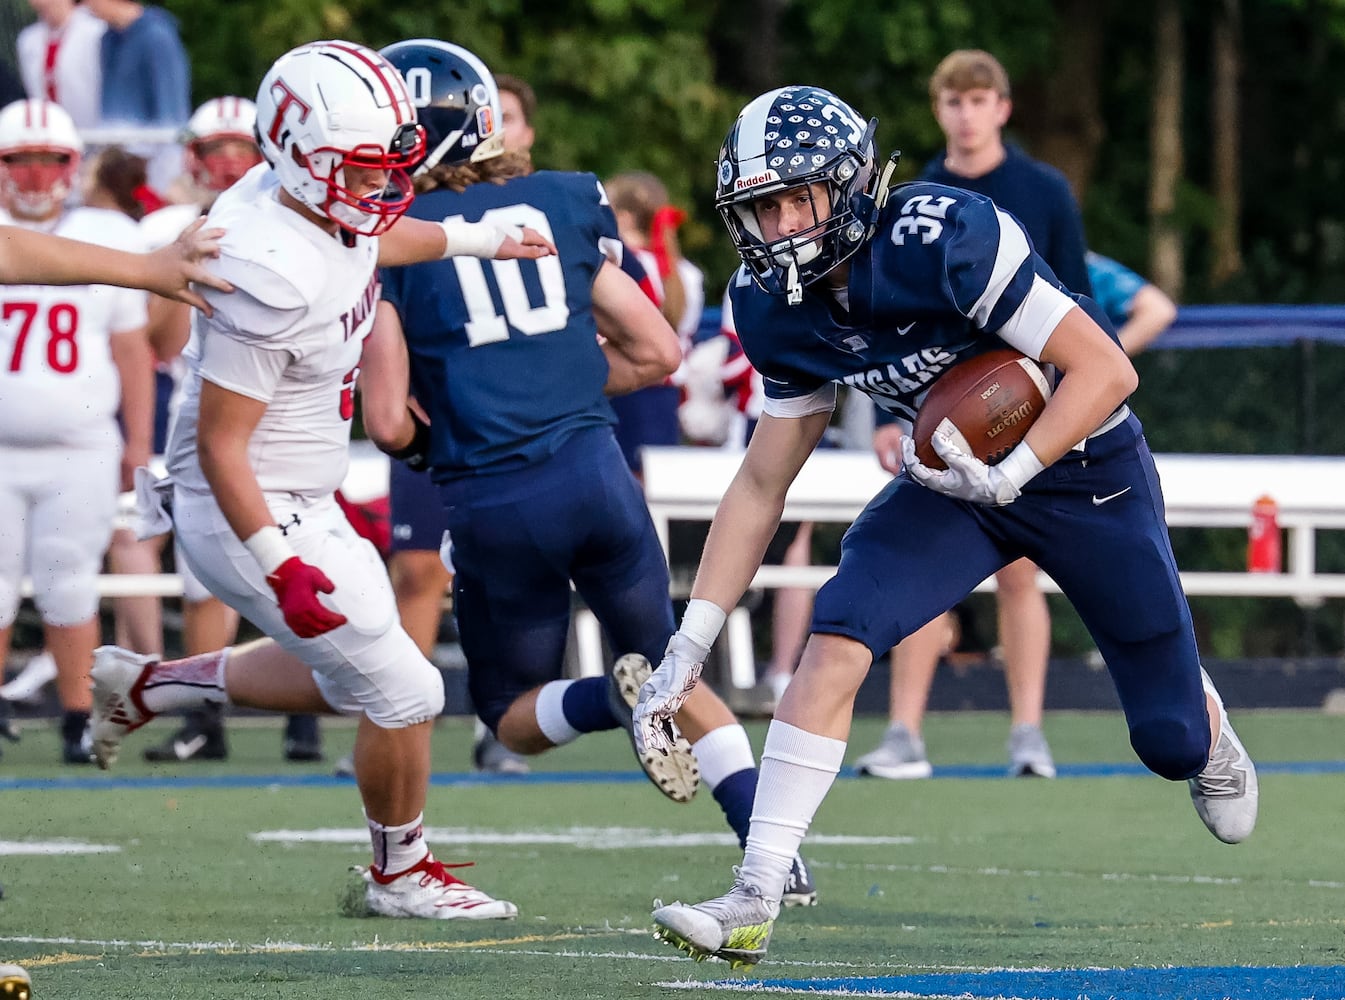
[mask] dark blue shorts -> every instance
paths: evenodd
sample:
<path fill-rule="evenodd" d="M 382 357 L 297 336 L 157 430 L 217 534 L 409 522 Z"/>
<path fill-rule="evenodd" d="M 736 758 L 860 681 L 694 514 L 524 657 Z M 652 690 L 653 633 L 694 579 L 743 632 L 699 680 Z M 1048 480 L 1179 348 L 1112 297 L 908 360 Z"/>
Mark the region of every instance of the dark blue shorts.
<path fill-rule="evenodd" d="M 952 500 L 900 475 L 873 499 L 845 535 L 837 575 L 817 593 L 812 631 L 847 636 L 867 645 L 876 657 L 967 595 L 975 585 L 1018 557 L 1028 556 L 1056 581 L 1078 612 L 1109 668 L 1135 741 L 1136 727 L 1159 720 L 1174 724 L 1208 747 L 1207 719 L 1192 621 L 1167 533 L 1161 487 L 1138 419 L 1133 416 L 1060 460 L 1031 481 L 1020 498 L 1003 508 Z"/>
<path fill-rule="evenodd" d="M 492 729 L 516 697 L 562 675 L 574 593 L 594 612 L 615 655 L 639 651 L 657 665 L 674 627 L 666 561 L 640 487 L 632 475 L 609 428 L 593 427 L 577 431 L 548 460 L 523 470 L 467 478 L 442 485 L 440 491 L 453 541 L 455 611 L 463 650 L 468 663 L 470 693 L 479 715 Z"/>
<path fill-rule="evenodd" d="M 403 462 L 391 460 L 390 476 L 391 551 L 438 551 L 445 528 L 445 518 L 438 490 L 428 474 L 411 471 Z"/>

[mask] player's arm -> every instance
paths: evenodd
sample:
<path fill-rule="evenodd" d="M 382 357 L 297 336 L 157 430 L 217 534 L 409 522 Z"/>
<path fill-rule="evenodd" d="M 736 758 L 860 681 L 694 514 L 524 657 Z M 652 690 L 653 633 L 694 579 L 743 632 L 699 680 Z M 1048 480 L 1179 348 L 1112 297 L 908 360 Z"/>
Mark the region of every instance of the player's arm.
<path fill-rule="evenodd" d="M 429 426 L 413 408 L 409 396 L 409 357 L 399 313 L 392 304 L 384 300 L 377 304 L 373 327 L 363 346 L 359 387 L 362 399 L 362 419 L 367 436 L 384 452 L 418 470 L 426 468 L 428 459 Z"/>
<path fill-rule="evenodd" d="M 1122 348 L 1128 356 L 1133 357 L 1140 353 L 1172 324 L 1177 315 L 1177 305 L 1161 290 L 1148 282 L 1137 290 L 1130 303 L 1127 320 L 1117 331 Z"/>
<path fill-rule="evenodd" d="M 635 281 L 609 260 L 601 265 L 593 285 L 592 300 L 599 333 L 604 337 L 603 350 L 609 363 L 609 374 L 604 390 L 609 396 L 627 393 L 657 383 L 673 373 L 681 362 L 681 348 L 676 332 Z"/>
<path fill-rule="evenodd" d="M 232 286 L 203 267 L 201 261 L 218 255 L 221 229 L 202 230 L 203 220 L 185 230 L 172 244 L 148 254 L 131 253 L 10 226 L 0 226 L 0 282 L 11 284 L 103 284 L 143 289 L 188 303 L 210 314 L 210 306 L 190 285 L 196 283 L 230 293 Z"/>
<path fill-rule="evenodd" d="M 763 415 L 754 431 L 739 468 L 716 510 L 692 589 L 691 598 L 709 601 L 726 610 L 735 606 L 747 590 L 780 523 L 787 492 L 809 455 L 821 440 L 830 420 L 831 410 L 823 410 L 797 419 Z"/>
<path fill-rule="evenodd" d="M 1051 465 L 1101 425 L 1138 386 L 1138 376 L 1128 357 L 1082 308 L 1074 305 L 1059 321 L 1041 349 L 1040 360 L 1057 368 L 1062 375 L 1041 415 L 1028 432 L 1025 441 L 1045 467 Z"/>
<path fill-rule="evenodd" d="M 248 450 L 250 440 L 267 409 L 267 402 L 233 391 L 204 378 L 201 386 L 197 445 L 200 465 L 220 509 L 235 534 L 246 542 L 265 528 L 275 526 L 275 520 L 269 509 L 250 462 Z"/>
<path fill-rule="evenodd" d="M 124 439 L 121 462 L 121 490 L 126 491 L 134 488 L 134 470 L 149 463 L 152 450 L 155 396 L 154 373 L 154 359 L 145 326 L 114 332 L 110 339 L 111 356 L 119 375 L 121 398 L 120 414 Z"/>
<path fill-rule="evenodd" d="M 555 246 L 534 230 L 526 227 L 500 227 L 487 223 L 469 223 L 456 218 L 432 222 L 403 215 L 379 240 L 378 264 L 382 267 L 400 266 L 463 255 L 489 259 L 534 259 L 555 254 Z"/>
<path fill-rule="evenodd" d="M 703 664 L 728 615 L 748 587 L 779 524 L 787 491 L 827 428 L 832 410 L 827 408 L 798 417 L 763 416 L 751 438 L 742 463 L 716 511 L 692 588 L 692 595 L 677 631 L 670 640 L 662 662 L 641 690 L 635 713 L 635 732 L 638 749 L 668 751 L 674 735 L 673 718 L 697 682 Z"/>

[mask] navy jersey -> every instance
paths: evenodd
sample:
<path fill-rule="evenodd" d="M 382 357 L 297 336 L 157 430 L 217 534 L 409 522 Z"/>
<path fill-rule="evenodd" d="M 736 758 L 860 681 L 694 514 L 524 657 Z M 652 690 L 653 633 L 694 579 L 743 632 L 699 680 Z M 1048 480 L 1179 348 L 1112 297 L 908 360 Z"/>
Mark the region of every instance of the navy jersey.
<path fill-rule="evenodd" d="M 741 268 L 729 291 L 743 349 L 764 380 L 767 413 L 796 417 L 831 405 L 836 381 L 864 392 L 899 420 L 912 421 L 925 392 L 936 378 L 959 361 L 1007 344 L 1036 359 L 1053 328 L 1076 302 L 1056 280 L 1015 219 L 984 197 L 961 189 L 920 181 L 893 188 L 873 237 L 851 258 L 847 310 L 822 280 L 809 286 L 800 305 L 789 305 L 784 297 L 764 292 Z"/>
<path fill-rule="evenodd" d="M 435 481 L 445 482 L 467 475 L 518 470 L 546 459 L 580 428 L 611 425 L 615 419 L 603 392 L 609 367 L 598 343 L 591 303 L 592 285 L 609 249 L 619 255 L 614 215 L 594 174 L 539 172 L 501 184 L 479 183 L 460 193 L 439 190 L 417 197 L 409 214 L 426 219 L 452 218 L 531 227 L 555 243 L 557 256 L 533 260 L 494 261 L 462 256 L 383 271 L 383 298 L 398 309 L 410 353 L 413 394 L 429 413 L 433 430 L 430 463 Z"/>

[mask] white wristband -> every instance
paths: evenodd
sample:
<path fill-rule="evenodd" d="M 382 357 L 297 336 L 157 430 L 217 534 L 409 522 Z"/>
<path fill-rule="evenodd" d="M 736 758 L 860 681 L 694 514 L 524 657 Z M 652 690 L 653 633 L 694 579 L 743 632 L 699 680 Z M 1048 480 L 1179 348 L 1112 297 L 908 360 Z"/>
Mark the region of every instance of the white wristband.
<path fill-rule="evenodd" d="M 447 219 L 439 222 L 447 238 L 443 258 L 464 255 L 488 259 L 493 258 L 506 238 L 522 239 L 522 229 L 518 227 L 501 227 L 486 223 L 471 223 L 458 219 Z"/>
<path fill-rule="evenodd" d="M 273 525 L 269 525 L 260 529 L 244 541 L 244 545 L 257 562 L 265 575 L 270 576 L 283 563 L 296 555 L 278 527 Z"/>
<path fill-rule="evenodd" d="M 1023 441 L 995 466 L 1018 491 L 1030 480 L 1046 468 L 1025 440 Z"/>
<path fill-rule="evenodd" d="M 726 621 L 727 615 L 725 611 L 712 602 L 702 599 L 691 599 L 688 604 L 681 621 L 680 632 L 706 649 L 711 648 Z"/>

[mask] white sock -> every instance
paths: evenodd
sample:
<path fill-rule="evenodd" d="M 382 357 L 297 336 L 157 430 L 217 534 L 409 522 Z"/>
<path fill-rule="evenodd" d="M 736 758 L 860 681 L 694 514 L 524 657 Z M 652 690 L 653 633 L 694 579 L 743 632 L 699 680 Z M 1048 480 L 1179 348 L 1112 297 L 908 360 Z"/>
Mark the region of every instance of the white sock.
<path fill-rule="evenodd" d="M 726 778 L 742 770 L 755 768 L 756 763 L 749 739 L 742 724 L 732 723 L 710 731 L 695 742 L 691 747 L 698 764 L 702 783 L 712 792 Z"/>
<path fill-rule="evenodd" d="M 555 746 L 564 745 L 578 738 L 582 733 L 571 725 L 565 716 L 563 702 L 565 692 L 576 681 L 570 680 L 562 680 L 546 683 L 538 693 L 535 705 L 535 714 L 537 725 L 544 736 Z"/>
<path fill-rule="evenodd" d="M 775 719 L 770 725 L 763 750 L 754 808 L 741 873 L 742 880 L 758 886 L 767 899 L 780 901 L 794 859 L 815 813 L 840 770 L 846 746 L 844 741 L 814 734 Z"/>
<path fill-rule="evenodd" d="M 231 648 L 159 663 L 152 668 L 141 694 L 144 706 L 156 714 L 174 710 L 198 708 L 207 703 L 223 704 L 229 702 L 225 686 L 225 668 Z"/>
<path fill-rule="evenodd" d="M 413 867 L 429 854 L 429 848 L 424 838 L 422 813 L 409 823 L 396 826 L 386 826 L 366 816 L 373 846 L 374 866 L 385 878 L 402 873 Z"/>

